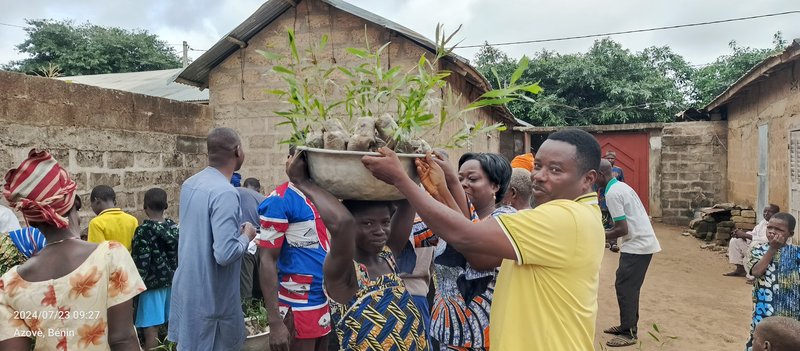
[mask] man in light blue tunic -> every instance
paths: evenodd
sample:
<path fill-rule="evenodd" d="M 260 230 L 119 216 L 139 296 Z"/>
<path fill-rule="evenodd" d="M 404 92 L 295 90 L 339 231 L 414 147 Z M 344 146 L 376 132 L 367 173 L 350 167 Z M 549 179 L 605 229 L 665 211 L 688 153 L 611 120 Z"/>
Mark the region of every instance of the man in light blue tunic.
<path fill-rule="evenodd" d="M 180 223 L 178 257 L 178 266 L 173 279 L 169 324 L 168 339 L 178 344 L 178 350 L 202 351 L 207 350 L 240 350 L 246 336 L 241 305 L 239 284 L 241 259 L 256 232 L 252 224 L 248 222 L 239 227 L 241 213 L 238 193 L 230 183 L 233 173 L 239 170 L 245 159 L 239 136 L 230 128 L 217 128 L 210 132 L 207 141 L 209 166 L 185 181 L 182 186 L 180 196 Z"/>

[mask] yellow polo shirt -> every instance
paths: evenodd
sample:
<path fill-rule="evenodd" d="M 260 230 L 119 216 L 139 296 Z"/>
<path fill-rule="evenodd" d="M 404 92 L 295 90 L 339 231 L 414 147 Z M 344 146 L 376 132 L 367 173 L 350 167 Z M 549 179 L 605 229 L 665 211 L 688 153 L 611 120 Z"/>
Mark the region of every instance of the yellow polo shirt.
<path fill-rule="evenodd" d="M 130 253 L 134 233 L 138 225 L 138 220 L 133 216 L 124 212 L 118 208 L 111 208 L 102 212 L 96 217 L 90 221 L 87 241 L 95 243 L 101 243 L 105 241 L 117 241 L 126 247 Z"/>
<path fill-rule="evenodd" d="M 600 267 L 603 255 L 605 237 L 596 193 L 588 193 L 575 200 L 556 200 L 541 205 L 534 209 L 498 216 L 497 220 L 513 245 L 517 256 L 517 261 L 503 260 L 495 290 L 490 317 L 491 324 L 490 333 L 492 351 L 542 350 L 553 351 L 575 351 L 594 350 L 593 344 L 597 311 L 597 297 Z"/>

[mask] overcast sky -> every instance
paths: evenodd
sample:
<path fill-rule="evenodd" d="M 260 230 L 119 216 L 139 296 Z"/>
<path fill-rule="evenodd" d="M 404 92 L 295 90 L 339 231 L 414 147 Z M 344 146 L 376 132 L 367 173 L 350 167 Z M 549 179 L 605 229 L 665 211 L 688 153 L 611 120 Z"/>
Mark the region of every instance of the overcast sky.
<path fill-rule="evenodd" d="M 525 0 L 349 0 L 353 4 L 394 21 L 431 38 L 437 23 L 442 23 L 451 30 L 463 23 L 460 37 L 465 45 L 563 37 L 718 20 L 796 10 L 800 10 L 800 2 L 793 0 L 726 1 L 720 0 L 617 0 L 613 1 L 579 0 L 553 1 Z M 77 0 L 65 1 L 43 0 L 0 0 L 5 5 L 0 13 L 0 23 L 24 26 L 26 18 L 72 19 L 78 22 L 88 21 L 98 25 L 145 29 L 158 35 L 179 50 L 184 39 L 195 49 L 206 49 L 254 12 L 264 2 L 260 0 Z M 654 45 L 668 45 L 693 64 L 704 64 L 729 51 L 728 42 L 735 39 L 740 45 L 764 48 L 771 46 L 772 35 L 779 30 L 787 40 L 800 37 L 800 13 L 783 16 L 690 28 L 614 36 L 614 40 L 635 51 Z M 595 39 L 581 39 L 565 41 L 500 47 L 514 57 L 546 49 L 563 53 L 584 52 Z M 25 32 L 19 28 L 0 24 L 0 63 L 22 58 L 13 46 L 25 40 Z M 461 49 L 456 53 L 473 60 L 476 49 Z M 202 52 L 190 52 L 190 57 L 197 57 Z"/>

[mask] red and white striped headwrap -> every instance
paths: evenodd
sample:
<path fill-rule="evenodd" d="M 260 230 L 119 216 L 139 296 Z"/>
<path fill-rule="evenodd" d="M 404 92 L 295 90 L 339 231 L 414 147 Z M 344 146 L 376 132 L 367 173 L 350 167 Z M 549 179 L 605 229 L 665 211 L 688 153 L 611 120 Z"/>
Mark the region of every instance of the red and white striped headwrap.
<path fill-rule="evenodd" d="M 29 154 L 27 159 L 22 162 L 18 168 L 9 170 L 5 177 L 5 183 L 3 187 L 3 195 L 12 207 L 22 212 L 28 222 L 39 223 L 48 223 L 59 228 L 64 228 L 68 226 L 68 219 L 64 217 L 73 206 L 75 199 L 76 184 L 69 175 L 47 151 L 38 151 L 34 148 Z"/>

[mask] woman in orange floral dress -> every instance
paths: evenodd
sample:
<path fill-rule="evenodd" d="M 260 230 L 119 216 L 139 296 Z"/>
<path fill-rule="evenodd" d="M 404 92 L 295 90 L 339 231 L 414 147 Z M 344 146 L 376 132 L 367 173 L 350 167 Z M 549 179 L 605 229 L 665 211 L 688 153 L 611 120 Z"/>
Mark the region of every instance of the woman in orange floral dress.
<path fill-rule="evenodd" d="M 35 350 L 140 350 L 132 318 L 132 298 L 146 289 L 128 252 L 121 244 L 114 242 L 95 244 L 78 240 L 79 226 L 77 212 L 81 205 L 75 194 L 76 185 L 49 153 L 32 150 L 28 158 L 16 169 L 12 169 L 6 174 L 3 194 L 10 204 L 22 213 L 28 222 L 42 232 L 48 241 L 45 248 L 26 262 L 9 270 L 0 279 L 0 350 L 15 350 L 28 351 L 35 339 Z"/>

